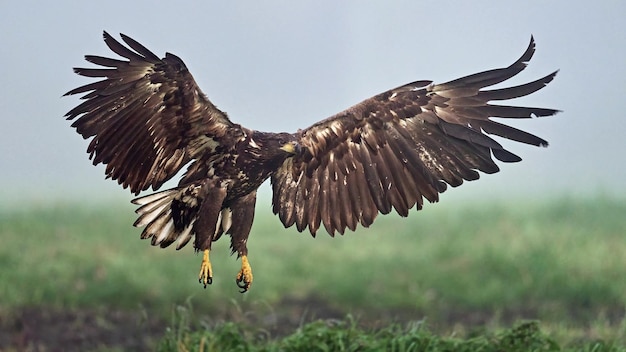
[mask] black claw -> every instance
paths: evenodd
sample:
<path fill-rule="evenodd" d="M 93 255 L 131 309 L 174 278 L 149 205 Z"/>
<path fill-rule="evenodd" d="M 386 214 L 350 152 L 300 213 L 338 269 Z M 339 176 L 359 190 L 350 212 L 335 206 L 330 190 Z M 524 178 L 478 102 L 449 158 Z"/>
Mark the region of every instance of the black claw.
<path fill-rule="evenodd" d="M 236 277 L 236 285 L 243 290 L 240 291 L 240 293 L 244 293 L 248 291 L 249 285 L 250 284 L 246 283 L 244 278 L 242 275 L 241 279 L 237 279 Z"/>
<path fill-rule="evenodd" d="M 199 280 L 199 282 L 204 284 L 204 288 L 206 289 L 207 287 L 207 283 L 208 285 L 212 284 L 212 277 L 208 277 L 210 278 L 207 278 L 207 282 L 205 284 L 202 279 L 201 277 Z"/>

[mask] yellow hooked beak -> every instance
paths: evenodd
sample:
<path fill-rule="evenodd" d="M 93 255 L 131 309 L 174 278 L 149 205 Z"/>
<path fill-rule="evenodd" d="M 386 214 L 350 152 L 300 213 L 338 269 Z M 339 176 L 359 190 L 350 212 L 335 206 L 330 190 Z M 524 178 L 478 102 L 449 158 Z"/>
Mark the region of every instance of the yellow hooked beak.
<path fill-rule="evenodd" d="M 295 142 L 289 142 L 280 147 L 280 149 L 290 154 L 297 154 L 299 150 L 299 145 Z"/>

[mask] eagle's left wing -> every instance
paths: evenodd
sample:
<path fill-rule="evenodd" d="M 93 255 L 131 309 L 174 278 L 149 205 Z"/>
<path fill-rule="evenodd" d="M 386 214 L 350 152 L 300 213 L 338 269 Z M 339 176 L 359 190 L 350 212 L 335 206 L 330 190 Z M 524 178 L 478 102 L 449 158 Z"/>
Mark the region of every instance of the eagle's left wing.
<path fill-rule="evenodd" d="M 461 185 L 464 180 L 475 180 L 480 176 L 476 170 L 492 174 L 499 170 L 491 156 L 505 163 L 522 160 L 487 135 L 492 134 L 531 145 L 548 146 L 546 141 L 527 132 L 490 120 L 490 117 L 513 118 L 525 118 L 554 115 L 558 110 L 488 104 L 493 100 L 505 100 L 528 95 L 542 88 L 554 78 L 556 72 L 530 83 L 502 89 L 486 90 L 480 89 L 505 81 L 522 71 L 534 53 L 534 42 L 531 37 L 530 45 L 521 58 L 508 67 L 483 72 L 441 84 L 433 84 L 429 81 L 419 81 L 385 92 L 360 103 L 299 133 L 299 142 L 304 152 L 287 160 L 272 177 L 273 193 L 273 209 L 286 227 L 296 224 L 298 231 L 308 228 L 313 235 L 322 223 L 328 233 L 344 232 L 346 228 L 354 230 L 359 222 L 367 228 L 379 212 L 385 214 L 394 209 L 404 217 L 415 204 L 420 210 L 424 198 L 434 203 L 449 184 L 454 187 Z"/>

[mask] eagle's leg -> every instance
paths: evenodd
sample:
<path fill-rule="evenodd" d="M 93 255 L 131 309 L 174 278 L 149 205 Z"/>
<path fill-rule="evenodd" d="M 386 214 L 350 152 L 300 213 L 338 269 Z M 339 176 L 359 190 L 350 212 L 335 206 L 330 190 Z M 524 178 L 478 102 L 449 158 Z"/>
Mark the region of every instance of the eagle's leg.
<path fill-rule="evenodd" d="M 253 281 L 252 270 L 247 257 L 248 251 L 247 246 L 247 242 L 253 222 L 254 214 L 254 210 L 256 199 L 256 190 L 245 196 L 241 197 L 231 204 L 232 216 L 232 225 L 228 232 L 231 236 L 231 249 L 233 253 L 237 253 L 242 262 L 241 269 L 236 277 L 236 284 L 241 289 L 241 293 L 247 292 Z"/>
<path fill-rule="evenodd" d="M 201 205 L 198 212 L 199 216 L 194 225 L 194 229 L 196 232 L 194 246 L 197 251 L 202 251 L 203 255 L 199 277 L 199 281 L 206 288 L 208 284 L 212 284 L 212 267 L 209 258 L 209 253 L 211 248 L 211 244 L 215 236 L 223 201 L 226 196 L 226 189 L 219 187 L 215 187 L 208 182 L 202 189 L 203 196 Z"/>
<path fill-rule="evenodd" d="M 207 249 L 203 251 L 203 258 L 202 260 L 201 267 L 199 275 L 199 282 L 203 284 L 204 284 L 204 288 L 206 288 L 208 283 L 209 285 L 212 283 L 212 279 L 213 275 L 211 264 L 209 258 L 209 253 L 210 251 L 211 250 Z"/>
<path fill-rule="evenodd" d="M 253 280 L 252 270 L 247 258 L 247 255 L 241 255 L 242 266 L 239 272 L 236 277 L 236 282 L 238 287 L 242 289 L 240 292 L 243 293 L 247 291 L 251 285 Z"/>

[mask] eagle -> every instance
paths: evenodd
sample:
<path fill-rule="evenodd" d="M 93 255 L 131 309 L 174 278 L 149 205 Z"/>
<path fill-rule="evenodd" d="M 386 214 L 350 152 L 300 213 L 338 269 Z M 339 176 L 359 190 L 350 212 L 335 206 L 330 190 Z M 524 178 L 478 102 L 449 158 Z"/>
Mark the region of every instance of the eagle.
<path fill-rule="evenodd" d="M 119 58 L 86 55 L 84 59 L 98 67 L 73 69 L 76 74 L 98 80 L 69 91 L 65 95 L 82 94 L 82 102 L 64 116 L 84 139 L 90 139 L 87 152 L 94 165 L 106 164 L 105 174 L 136 195 L 151 188 L 155 193 L 133 199 L 138 217 L 133 226 L 144 228 L 140 236 L 163 248 L 176 242 L 176 249 L 182 248 L 193 238 L 195 251 L 203 253 L 198 281 L 206 287 L 213 281 L 213 270 L 209 256 L 211 245 L 225 234 L 230 235 L 230 249 L 242 262 L 235 280 L 242 293 L 248 291 L 253 281 L 252 269 L 248 259 L 247 241 L 252 227 L 258 187 L 269 178 L 272 186 L 272 209 L 285 227 L 295 226 L 299 232 L 307 230 L 314 236 L 321 227 L 331 235 L 371 225 L 379 213 L 386 214 L 393 210 L 405 218 L 413 207 L 420 211 L 425 201 L 436 202 L 448 186 L 457 187 L 464 182 L 479 179 L 479 172 L 490 174 L 500 171 L 495 159 L 507 163 L 521 161 L 520 157 L 507 150 L 490 135 L 536 146 L 548 146 L 546 140 L 491 118 L 520 119 L 555 115 L 559 110 L 491 103 L 529 95 L 541 89 L 553 80 L 558 70 L 529 83 L 503 88 L 484 89 L 509 79 L 524 70 L 536 50 L 533 36 L 523 55 L 510 66 L 481 72 L 439 84 L 429 80 L 415 81 L 381 93 L 295 133 L 276 133 L 251 130 L 231 121 L 226 113 L 217 108 L 200 89 L 184 62 L 174 54 L 166 53 L 162 59 L 128 35 L 120 34 L 122 43 L 104 31 L 104 42 Z M 157 191 L 185 166 L 186 170 L 175 188 Z"/>

